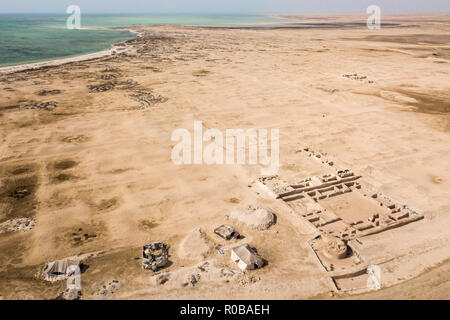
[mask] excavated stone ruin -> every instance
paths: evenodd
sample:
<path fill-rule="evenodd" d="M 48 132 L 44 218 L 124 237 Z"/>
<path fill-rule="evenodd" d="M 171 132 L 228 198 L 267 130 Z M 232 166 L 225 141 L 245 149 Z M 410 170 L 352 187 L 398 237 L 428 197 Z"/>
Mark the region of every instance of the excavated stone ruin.
<path fill-rule="evenodd" d="M 163 103 L 167 101 L 168 99 L 162 96 L 156 92 L 149 90 L 132 90 L 133 94 L 129 95 L 129 97 L 138 102 L 141 104 L 141 109 L 144 109 L 152 106 L 157 103 Z"/>
<path fill-rule="evenodd" d="M 154 242 L 143 247 L 143 259 L 142 264 L 144 269 L 151 269 L 155 271 L 159 268 L 166 266 L 168 263 L 168 246 L 161 242 Z"/>
<path fill-rule="evenodd" d="M 34 109 L 41 110 L 50 111 L 56 108 L 57 106 L 57 102 L 51 101 L 47 102 L 41 102 L 43 103 L 34 102 L 24 105 L 19 106 L 20 109 Z"/>

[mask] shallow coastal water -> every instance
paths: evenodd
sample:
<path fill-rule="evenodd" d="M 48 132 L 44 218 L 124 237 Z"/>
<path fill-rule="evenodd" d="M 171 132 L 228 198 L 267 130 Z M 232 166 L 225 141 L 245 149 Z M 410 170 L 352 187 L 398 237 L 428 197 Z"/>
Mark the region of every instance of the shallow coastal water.
<path fill-rule="evenodd" d="M 222 26 L 231 27 L 256 26 L 280 22 L 285 20 L 272 18 L 265 16 L 241 15 L 173 15 L 81 15 L 81 30 L 70 30 L 66 28 L 66 20 L 69 15 L 49 15 L 45 16 L 29 15 L 0 15 L 0 66 L 4 66 L 43 61 L 80 55 L 100 51 L 108 48 L 115 43 L 132 38 L 136 35 L 126 30 L 98 29 L 104 27 L 116 27 L 138 25 L 170 24 L 192 26 Z"/>

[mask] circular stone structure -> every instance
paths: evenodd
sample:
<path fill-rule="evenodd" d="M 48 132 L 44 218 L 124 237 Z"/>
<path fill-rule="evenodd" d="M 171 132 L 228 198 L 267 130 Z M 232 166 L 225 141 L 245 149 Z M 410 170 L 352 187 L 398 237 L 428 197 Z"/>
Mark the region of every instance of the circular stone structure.
<path fill-rule="evenodd" d="M 323 244 L 324 244 L 323 249 L 323 253 L 327 256 L 334 259 L 344 259 L 347 255 L 348 251 L 348 247 L 346 243 L 340 239 L 335 237 L 329 236 L 322 236 Z"/>
<path fill-rule="evenodd" d="M 245 225 L 251 228 L 256 229 L 265 230 L 275 223 L 275 216 L 270 212 L 264 209 L 250 209 L 248 210 L 239 210 L 231 212 L 229 217 L 237 222 Z"/>

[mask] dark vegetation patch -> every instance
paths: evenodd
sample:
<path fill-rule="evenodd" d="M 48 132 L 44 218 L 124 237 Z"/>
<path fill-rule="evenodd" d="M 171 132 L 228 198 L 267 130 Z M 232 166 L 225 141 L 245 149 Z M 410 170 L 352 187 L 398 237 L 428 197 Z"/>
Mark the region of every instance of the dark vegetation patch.
<path fill-rule="evenodd" d="M 72 247 L 77 247 L 93 241 L 100 238 L 102 236 L 106 229 L 103 223 L 99 222 L 91 222 L 90 224 L 86 224 L 78 226 L 72 228 L 64 235 L 64 239 L 62 239 L 65 243 L 69 242 Z"/>
<path fill-rule="evenodd" d="M 120 206 L 120 202 L 118 198 L 115 197 L 110 199 L 105 199 L 100 202 L 96 207 L 97 210 L 100 211 L 110 211 L 115 209 Z"/>
<path fill-rule="evenodd" d="M 4 219 L 0 221 L 1 222 L 9 219 L 23 217 L 30 217 L 34 215 L 38 203 L 35 197 L 35 193 L 38 187 L 38 180 L 37 176 L 31 176 L 27 177 L 17 177 L 7 178 L 3 180 L 1 189 L 0 190 L 0 203 L 3 203 L 11 208 Z"/>
<path fill-rule="evenodd" d="M 411 101 L 401 103 L 415 108 L 412 111 L 421 113 L 443 115 L 450 115 L 450 98 L 449 93 L 440 91 L 426 93 L 422 92 L 414 91 L 406 89 L 393 88 L 391 89 L 386 89 L 392 92 L 396 93 L 413 99 L 417 102 Z M 367 93 L 353 92 L 359 94 L 370 95 L 385 99 L 391 100 L 391 99 L 384 97 L 379 93 Z"/>
<path fill-rule="evenodd" d="M 450 34 L 435 35 L 437 34 L 418 34 L 414 35 L 369 35 L 361 40 L 372 41 L 391 42 L 405 44 L 418 44 L 422 43 L 427 44 L 446 44 L 450 43 Z"/>
<path fill-rule="evenodd" d="M 199 70 L 192 72 L 193 76 L 198 77 L 202 77 L 206 76 L 211 73 L 210 71 L 202 69 L 203 70 Z"/>
<path fill-rule="evenodd" d="M 228 198 L 228 202 L 235 204 L 236 204 L 240 203 L 240 199 L 234 197 L 229 199 Z"/>
<path fill-rule="evenodd" d="M 139 222 L 138 220 L 139 229 L 143 231 L 148 231 L 158 226 L 158 223 L 154 222 L 155 221 L 145 220 L 140 220 Z"/>
<path fill-rule="evenodd" d="M 77 180 L 79 178 L 70 174 L 69 174 L 62 173 L 58 175 L 53 177 L 52 180 L 53 183 L 61 183 L 73 180 Z"/>
<path fill-rule="evenodd" d="M 8 176 L 16 176 L 28 174 L 35 172 L 37 170 L 37 166 L 34 164 L 23 164 L 19 165 L 16 165 L 10 166 L 6 168 L 5 173 Z"/>
<path fill-rule="evenodd" d="M 59 161 L 55 163 L 54 162 L 53 168 L 57 170 L 65 170 L 70 169 L 78 165 L 78 164 L 76 161 L 69 159 L 65 160 Z"/>
<path fill-rule="evenodd" d="M 110 174 L 119 174 L 132 170 L 131 168 L 119 168 L 117 169 L 111 170 L 106 173 Z"/>
<path fill-rule="evenodd" d="M 83 135 L 76 135 L 72 136 L 69 136 L 61 138 L 61 141 L 67 143 L 84 143 L 89 141 L 91 139 L 87 136 Z"/>
<path fill-rule="evenodd" d="M 418 102 L 416 103 L 408 103 L 412 106 L 415 107 L 415 111 L 418 112 L 432 114 L 450 114 L 450 98 L 446 92 L 447 97 L 442 94 L 438 92 L 434 93 L 424 93 L 406 90 L 400 89 L 397 92 L 404 95 L 414 99 Z"/>

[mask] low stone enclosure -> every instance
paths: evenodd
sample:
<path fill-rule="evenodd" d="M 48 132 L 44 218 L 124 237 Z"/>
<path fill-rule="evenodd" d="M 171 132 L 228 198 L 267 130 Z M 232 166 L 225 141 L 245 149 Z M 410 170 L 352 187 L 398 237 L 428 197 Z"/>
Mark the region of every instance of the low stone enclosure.
<path fill-rule="evenodd" d="M 367 272 L 370 262 L 361 253 L 361 243 L 358 239 L 404 225 L 424 218 L 423 215 L 411 209 L 406 205 L 399 204 L 380 192 L 372 191 L 364 182 L 361 175 L 354 174 L 349 168 L 320 176 L 315 176 L 301 180 L 296 183 L 289 183 L 276 176 L 258 178 L 257 184 L 277 199 L 281 200 L 288 206 L 308 225 L 315 231 L 315 236 L 309 243 L 319 263 L 331 278 L 337 291 L 359 292 L 366 291 L 366 283 L 369 276 Z M 308 148 L 304 148 L 305 154 L 319 161 L 329 172 L 335 166 L 335 162 L 325 158 L 325 156 Z"/>
<path fill-rule="evenodd" d="M 222 225 L 215 229 L 214 228 L 214 233 L 222 238 L 222 239 L 229 240 L 233 238 L 238 239 L 241 237 L 239 233 L 232 227 L 227 225 Z"/>

